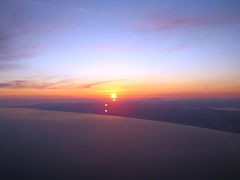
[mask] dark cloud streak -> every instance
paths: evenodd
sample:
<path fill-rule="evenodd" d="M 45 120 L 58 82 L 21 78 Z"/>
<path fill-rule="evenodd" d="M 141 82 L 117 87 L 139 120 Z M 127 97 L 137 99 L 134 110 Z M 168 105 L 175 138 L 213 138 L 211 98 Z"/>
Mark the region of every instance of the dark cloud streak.
<path fill-rule="evenodd" d="M 62 80 L 61 80 L 53 82 L 42 81 L 26 80 L 17 80 L 5 82 L 0 83 L 0 88 L 20 89 L 49 89 L 68 88 L 91 88 L 95 86 L 104 84 L 120 82 L 121 81 L 125 81 L 122 79 L 118 80 L 104 81 L 100 81 L 92 83 L 79 85 L 79 83 L 78 82 L 74 82 L 74 80 L 70 79 L 64 79 Z"/>
<path fill-rule="evenodd" d="M 17 89 L 32 88 L 30 89 L 53 89 L 55 88 L 51 86 L 54 84 L 50 83 L 46 83 L 48 82 L 42 83 L 35 83 L 30 81 L 24 80 L 17 80 L 13 81 L 4 83 L 0 83 L 0 88 L 4 88 Z"/>

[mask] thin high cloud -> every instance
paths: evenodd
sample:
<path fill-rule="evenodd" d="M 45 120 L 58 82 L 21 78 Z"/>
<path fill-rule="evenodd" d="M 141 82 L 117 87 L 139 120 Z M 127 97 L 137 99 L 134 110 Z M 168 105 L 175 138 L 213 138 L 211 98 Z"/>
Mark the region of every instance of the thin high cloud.
<path fill-rule="evenodd" d="M 113 44 L 96 44 L 98 45 L 94 45 L 82 46 L 81 48 L 93 49 L 94 50 L 107 51 L 120 53 L 121 52 L 133 52 L 137 51 L 137 48 L 131 47 L 125 47 Z"/>
<path fill-rule="evenodd" d="M 163 14 L 153 14 L 148 17 L 147 17 L 145 21 L 138 24 L 137 26 L 138 30 L 144 31 L 147 32 L 162 32 L 171 30 L 176 29 L 181 27 L 192 26 L 198 27 L 201 26 L 213 26 L 230 24 L 239 22 L 240 18 L 233 15 L 228 15 L 220 17 L 190 17 L 182 16 L 177 17 L 175 16 L 171 17 Z"/>
<path fill-rule="evenodd" d="M 30 25 L 28 21 L 29 19 L 23 9 L 19 8 L 17 2 L 16 4 L 11 1 L 2 1 L 0 9 L 1 13 L 0 22 L 0 69 L 3 70 L 10 70 L 14 68 L 18 68 L 21 66 L 17 65 L 14 65 L 13 63 L 21 60 L 30 58 L 35 56 L 38 54 L 37 51 L 36 45 L 32 44 L 27 41 L 23 42 L 19 41 L 18 39 L 25 35 L 32 33 L 32 30 L 30 29 Z"/>
<path fill-rule="evenodd" d="M 224 15 L 218 15 L 214 14 L 210 17 L 202 16 L 179 16 L 176 15 L 170 16 L 166 14 L 158 13 L 154 13 L 152 14 L 150 13 L 146 16 L 140 20 L 135 27 L 135 30 L 149 34 L 153 34 L 158 35 L 158 34 L 165 37 L 171 37 L 171 39 L 176 38 L 175 41 L 179 39 L 179 43 L 171 46 L 165 47 L 148 49 L 147 51 L 152 52 L 170 52 L 181 51 L 193 46 L 207 38 L 212 38 L 210 37 L 203 36 L 205 30 L 207 30 L 203 28 L 217 28 L 229 25 L 240 23 L 240 16 L 236 16 L 236 14 L 232 13 L 227 13 L 223 16 Z M 176 35 L 178 30 L 178 37 Z"/>
<path fill-rule="evenodd" d="M 4 71 L 13 70 L 17 68 L 22 68 L 22 66 L 13 64 L 0 64 L 0 71 Z"/>
<path fill-rule="evenodd" d="M 27 1 L 37 5 L 45 5 L 57 7 L 67 9 L 76 11 L 81 12 L 87 12 L 88 10 L 88 9 L 77 6 L 72 6 L 61 4 L 61 2 L 57 2 L 56 4 L 56 2 L 52 2 L 40 0 L 27 0 Z"/>
<path fill-rule="evenodd" d="M 107 44 L 109 45 L 104 44 L 100 45 L 84 46 L 80 47 L 82 48 L 91 49 L 91 50 L 106 51 L 116 53 L 133 53 L 150 52 L 169 52 L 180 51 L 185 49 L 191 45 L 193 44 L 190 40 L 186 40 L 188 41 L 181 42 L 178 44 L 170 47 L 162 48 L 149 48 L 141 46 L 136 47 L 130 46 L 127 48 L 119 46 L 113 45 L 113 44 L 111 45 Z"/>
<path fill-rule="evenodd" d="M 92 83 L 80 85 L 79 87 L 82 88 L 90 88 L 94 87 L 98 85 L 109 84 L 110 83 L 114 83 L 122 81 L 125 81 L 122 79 L 118 80 L 114 80 L 106 81 L 100 81 Z"/>
<path fill-rule="evenodd" d="M 42 55 L 43 47 L 44 47 L 41 42 L 37 42 L 38 37 L 33 40 L 26 39 L 26 37 L 34 35 L 36 37 L 43 34 L 51 32 L 61 31 L 73 25 L 69 17 L 67 22 L 67 17 L 58 16 L 59 12 L 54 15 L 50 14 L 48 20 L 44 15 L 37 13 L 31 13 L 33 9 L 28 9 L 29 5 L 28 1 L 24 1 L 20 2 L 11 0 L 1 0 L 0 10 L 1 14 L 0 19 L 0 69 L 14 68 L 11 65 L 7 66 L 6 63 L 10 62 L 12 63 Z M 23 38 L 27 40 L 20 40 Z M 15 68 L 19 68 L 16 65 Z"/>

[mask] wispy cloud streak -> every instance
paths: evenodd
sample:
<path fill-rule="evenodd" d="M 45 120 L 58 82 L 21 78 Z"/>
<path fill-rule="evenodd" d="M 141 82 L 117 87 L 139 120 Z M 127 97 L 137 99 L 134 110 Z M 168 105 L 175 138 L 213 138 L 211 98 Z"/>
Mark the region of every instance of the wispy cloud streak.
<path fill-rule="evenodd" d="M 74 79 L 64 79 L 62 80 L 54 81 L 50 82 L 46 81 L 42 81 L 38 80 L 39 81 L 33 80 L 17 80 L 5 82 L 0 83 L 0 88 L 19 89 L 60 89 L 65 88 L 69 89 L 76 88 L 91 88 L 96 86 L 105 84 L 116 83 L 121 81 L 125 81 L 123 79 L 119 80 L 104 81 L 100 81 L 87 84 L 82 84 L 77 81 Z"/>
<path fill-rule="evenodd" d="M 62 4 L 59 2 L 52 2 L 54 1 L 50 2 L 48 1 L 32 0 L 27 0 L 30 2 L 37 5 L 46 5 L 56 7 L 67 9 L 72 10 L 74 10 L 78 12 L 87 12 L 88 10 L 88 9 L 77 6 L 71 6 Z"/>
<path fill-rule="evenodd" d="M 50 14 L 47 20 L 45 14 L 35 13 L 33 11 L 34 7 L 29 5 L 29 1 L 24 1 L 20 2 L 11 0 L 4 0 L 1 2 L 0 9 L 1 14 L 0 19 L 0 69 L 7 69 L 6 63 L 11 62 L 12 63 L 23 60 L 42 55 L 43 47 L 42 43 L 39 39 L 41 38 L 28 39 L 28 36 L 32 36 L 39 37 L 47 33 L 59 31 L 72 27 L 73 23 L 72 19 L 68 18 L 67 22 L 67 17 L 63 16 L 57 16 L 60 14 L 60 10 L 55 13 L 56 14 L 51 14 L 50 11 L 45 11 Z M 38 1 L 32 1 L 42 3 L 46 2 Z M 13 66 L 8 66 L 13 69 Z M 16 69 L 19 66 L 15 66 Z M 24 41 L 21 39 L 25 39 Z"/>
<path fill-rule="evenodd" d="M 92 83 L 80 85 L 79 87 L 82 88 L 91 88 L 95 86 L 100 85 L 112 83 L 120 82 L 121 81 L 125 81 L 122 79 L 118 80 L 114 80 L 108 81 L 100 81 Z"/>
<path fill-rule="evenodd" d="M 2 1 L 0 9 L 1 13 L 0 22 L 0 69 L 5 69 L 5 71 L 8 67 L 10 69 L 19 67 L 18 65 L 8 64 L 5 63 L 18 61 L 23 59 L 27 59 L 36 55 L 37 54 L 36 49 L 36 45 L 30 44 L 28 41 L 22 42 L 17 39 L 22 37 L 20 36 L 26 35 L 32 32 L 32 30 L 30 30 L 30 26 L 28 20 L 27 13 L 22 9 L 17 6 L 12 4 L 11 1 Z"/>
<path fill-rule="evenodd" d="M 204 17 L 196 17 L 178 16 L 180 17 L 175 16 L 171 17 L 164 14 L 160 14 L 156 13 L 149 16 L 142 22 L 137 25 L 138 29 L 141 30 L 151 32 L 161 32 L 171 30 L 185 26 L 212 26 L 229 24 L 234 23 L 238 23 L 240 19 L 240 18 L 233 15 L 220 16 Z"/>
<path fill-rule="evenodd" d="M 17 68 L 22 68 L 22 66 L 14 64 L 0 64 L 0 71 L 4 71 L 13 70 Z"/>
<path fill-rule="evenodd" d="M 0 88 L 4 88 L 17 89 L 30 89 L 28 88 L 35 89 L 55 89 L 54 85 L 56 84 L 54 83 L 50 83 L 46 82 L 42 83 L 35 83 L 31 81 L 23 80 L 16 80 L 14 81 L 2 83 L 0 83 Z"/>

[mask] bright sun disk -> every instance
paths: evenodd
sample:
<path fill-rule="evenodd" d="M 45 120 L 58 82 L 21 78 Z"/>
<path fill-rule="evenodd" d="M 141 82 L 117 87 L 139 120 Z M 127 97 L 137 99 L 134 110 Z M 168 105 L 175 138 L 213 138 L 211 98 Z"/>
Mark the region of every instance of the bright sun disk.
<path fill-rule="evenodd" d="M 111 98 L 114 99 L 118 98 L 117 97 L 117 94 L 113 93 L 112 95 L 111 93 Z"/>

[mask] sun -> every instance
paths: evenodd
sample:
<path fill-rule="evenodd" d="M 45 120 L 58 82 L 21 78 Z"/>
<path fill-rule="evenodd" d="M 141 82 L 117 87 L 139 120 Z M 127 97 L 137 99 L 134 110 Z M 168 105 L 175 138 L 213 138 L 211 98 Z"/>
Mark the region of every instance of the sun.
<path fill-rule="evenodd" d="M 113 99 L 116 99 L 117 98 L 117 94 L 113 93 L 109 96 Z"/>

